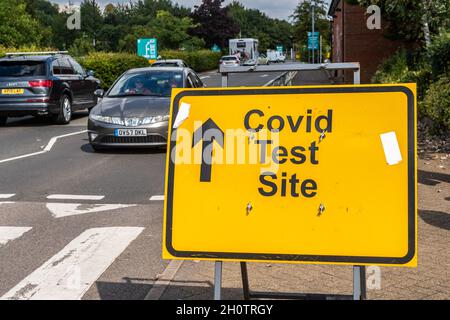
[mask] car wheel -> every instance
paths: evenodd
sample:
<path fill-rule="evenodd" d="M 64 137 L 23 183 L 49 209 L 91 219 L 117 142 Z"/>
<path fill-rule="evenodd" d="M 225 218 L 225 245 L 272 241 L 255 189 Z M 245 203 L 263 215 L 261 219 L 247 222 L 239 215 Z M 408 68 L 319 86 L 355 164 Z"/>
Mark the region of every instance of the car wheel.
<path fill-rule="evenodd" d="M 6 116 L 0 116 L 0 126 L 5 126 L 7 122 L 8 117 Z"/>
<path fill-rule="evenodd" d="M 70 123 L 72 116 L 72 108 L 70 99 L 67 94 L 66 96 L 65 94 L 61 97 L 60 104 L 60 109 L 58 114 L 53 116 L 53 119 L 55 123 L 60 124 L 66 124 Z"/>

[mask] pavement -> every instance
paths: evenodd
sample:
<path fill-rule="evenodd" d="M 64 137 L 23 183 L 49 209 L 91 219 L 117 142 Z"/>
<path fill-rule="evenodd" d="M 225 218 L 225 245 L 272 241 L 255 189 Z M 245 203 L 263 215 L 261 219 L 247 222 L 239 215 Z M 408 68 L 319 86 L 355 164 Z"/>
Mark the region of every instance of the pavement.
<path fill-rule="evenodd" d="M 87 112 L 78 112 L 69 126 L 54 125 L 33 117 L 12 119 L 5 128 L 1 128 L 0 153 L 0 299 L 212 299 L 214 263 L 194 261 L 167 261 L 161 259 L 165 149 L 135 150 L 114 150 L 95 154 L 89 145 L 86 132 Z M 419 269 L 381 268 L 381 288 L 368 291 L 368 299 L 420 299 L 425 298 L 450 299 L 450 213 L 449 160 L 444 154 L 419 160 Z M 249 267 L 250 284 L 256 290 L 329 293 L 352 293 L 352 267 L 251 263 Z M 238 263 L 224 263 L 223 286 L 223 299 L 242 299 L 242 286 Z M 263 85 L 280 73 L 230 75 L 230 86 Z M 220 86 L 220 74 L 215 71 L 199 74 L 208 87 Z M 302 84 L 308 78 L 316 83 L 327 81 L 324 74 L 316 79 L 304 74 L 297 77 L 294 84 Z"/>

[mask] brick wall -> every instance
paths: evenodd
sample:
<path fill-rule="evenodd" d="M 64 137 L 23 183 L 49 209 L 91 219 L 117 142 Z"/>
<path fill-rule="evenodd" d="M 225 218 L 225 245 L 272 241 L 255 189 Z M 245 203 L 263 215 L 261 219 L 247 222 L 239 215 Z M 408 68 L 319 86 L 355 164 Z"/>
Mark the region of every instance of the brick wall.
<path fill-rule="evenodd" d="M 333 26 L 333 62 L 360 62 L 361 68 L 361 83 L 370 83 L 371 79 L 378 67 L 384 59 L 392 55 L 403 43 L 399 41 L 394 41 L 387 39 L 383 36 L 383 29 L 387 26 L 387 22 L 382 20 L 380 30 L 368 30 L 366 23 L 367 19 L 366 8 L 356 5 L 350 5 L 345 0 L 341 0 L 338 5 L 334 13 Z M 344 81 L 350 84 L 353 80 L 353 72 L 345 72 Z"/>

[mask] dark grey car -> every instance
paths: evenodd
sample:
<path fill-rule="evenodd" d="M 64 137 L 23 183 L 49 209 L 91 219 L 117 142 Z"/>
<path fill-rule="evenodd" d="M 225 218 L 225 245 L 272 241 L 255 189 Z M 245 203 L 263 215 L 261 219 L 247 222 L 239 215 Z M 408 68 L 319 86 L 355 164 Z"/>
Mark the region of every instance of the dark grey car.
<path fill-rule="evenodd" d="M 167 142 L 171 92 L 172 88 L 193 87 L 203 87 L 203 83 L 192 69 L 178 67 L 149 67 L 129 70 L 116 80 L 107 93 L 103 95 L 100 89 L 96 94 L 101 98 L 98 103 L 91 111 L 88 123 L 89 140 L 95 151 L 103 147 L 115 147 L 119 146 L 132 147 L 165 146 Z"/>
<path fill-rule="evenodd" d="M 97 99 L 94 94 L 95 90 L 100 88 L 100 81 L 93 77 L 93 71 L 85 71 L 73 58 L 63 52 L 29 52 L 27 53 L 11 53 L 0 59 L 0 126 L 5 125 L 9 117 L 19 117 L 28 115 L 41 116 L 50 116 L 57 123 L 66 124 L 71 121 L 73 111 L 92 108 L 97 103 Z"/>

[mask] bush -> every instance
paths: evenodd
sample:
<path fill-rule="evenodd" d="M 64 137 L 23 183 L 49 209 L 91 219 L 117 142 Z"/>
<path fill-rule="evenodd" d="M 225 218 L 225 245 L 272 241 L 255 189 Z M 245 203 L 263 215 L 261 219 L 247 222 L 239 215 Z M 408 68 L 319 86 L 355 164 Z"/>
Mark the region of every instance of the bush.
<path fill-rule="evenodd" d="M 88 55 L 89 53 L 94 51 L 93 45 L 91 40 L 86 38 L 77 38 L 69 48 L 68 50 L 71 55 L 74 56 L 81 56 Z"/>
<path fill-rule="evenodd" d="M 423 112 L 433 121 L 434 125 L 434 131 L 437 133 L 442 130 L 450 130 L 450 75 L 444 75 L 439 78 L 439 80 L 431 84 L 428 90 L 426 91 L 426 95 L 423 101 Z"/>
<path fill-rule="evenodd" d="M 427 60 L 429 61 L 434 78 L 437 79 L 440 75 L 444 74 L 448 74 L 450 71 L 450 31 L 442 32 L 439 36 L 435 37 L 430 45 L 427 49 Z"/>
<path fill-rule="evenodd" d="M 394 55 L 384 61 L 379 67 L 371 81 L 375 83 L 417 83 L 418 101 L 421 102 L 431 82 L 432 76 L 432 72 L 431 67 L 425 58 L 423 52 L 409 53 L 404 49 L 399 49 Z M 421 104 L 419 102 L 419 110 L 422 114 Z M 414 65 L 414 69 L 410 67 Z"/>
<path fill-rule="evenodd" d="M 77 58 L 78 61 L 82 64 L 85 69 L 95 71 L 95 76 L 101 80 L 103 89 L 109 88 L 116 79 L 122 74 L 129 69 L 149 66 L 149 61 L 134 54 L 120 53 L 116 53 L 94 52 L 96 53 L 91 53 L 85 57 Z"/>
<path fill-rule="evenodd" d="M 163 59 L 181 59 L 185 61 L 191 68 L 197 72 L 201 72 L 211 70 L 217 68 L 218 66 L 221 55 L 221 53 L 213 52 L 209 50 L 187 51 L 168 50 L 164 50 L 159 53 Z"/>
<path fill-rule="evenodd" d="M 406 50 L 402 48 L 403 49 L 398 50 L 395 54 L 387 59 L 380 65 L 373 78 L 372 81 L 376 83 L 401 83 L 410 82 L 414 80 L 414 76 L 408 65 L 408 55 Z"/>

